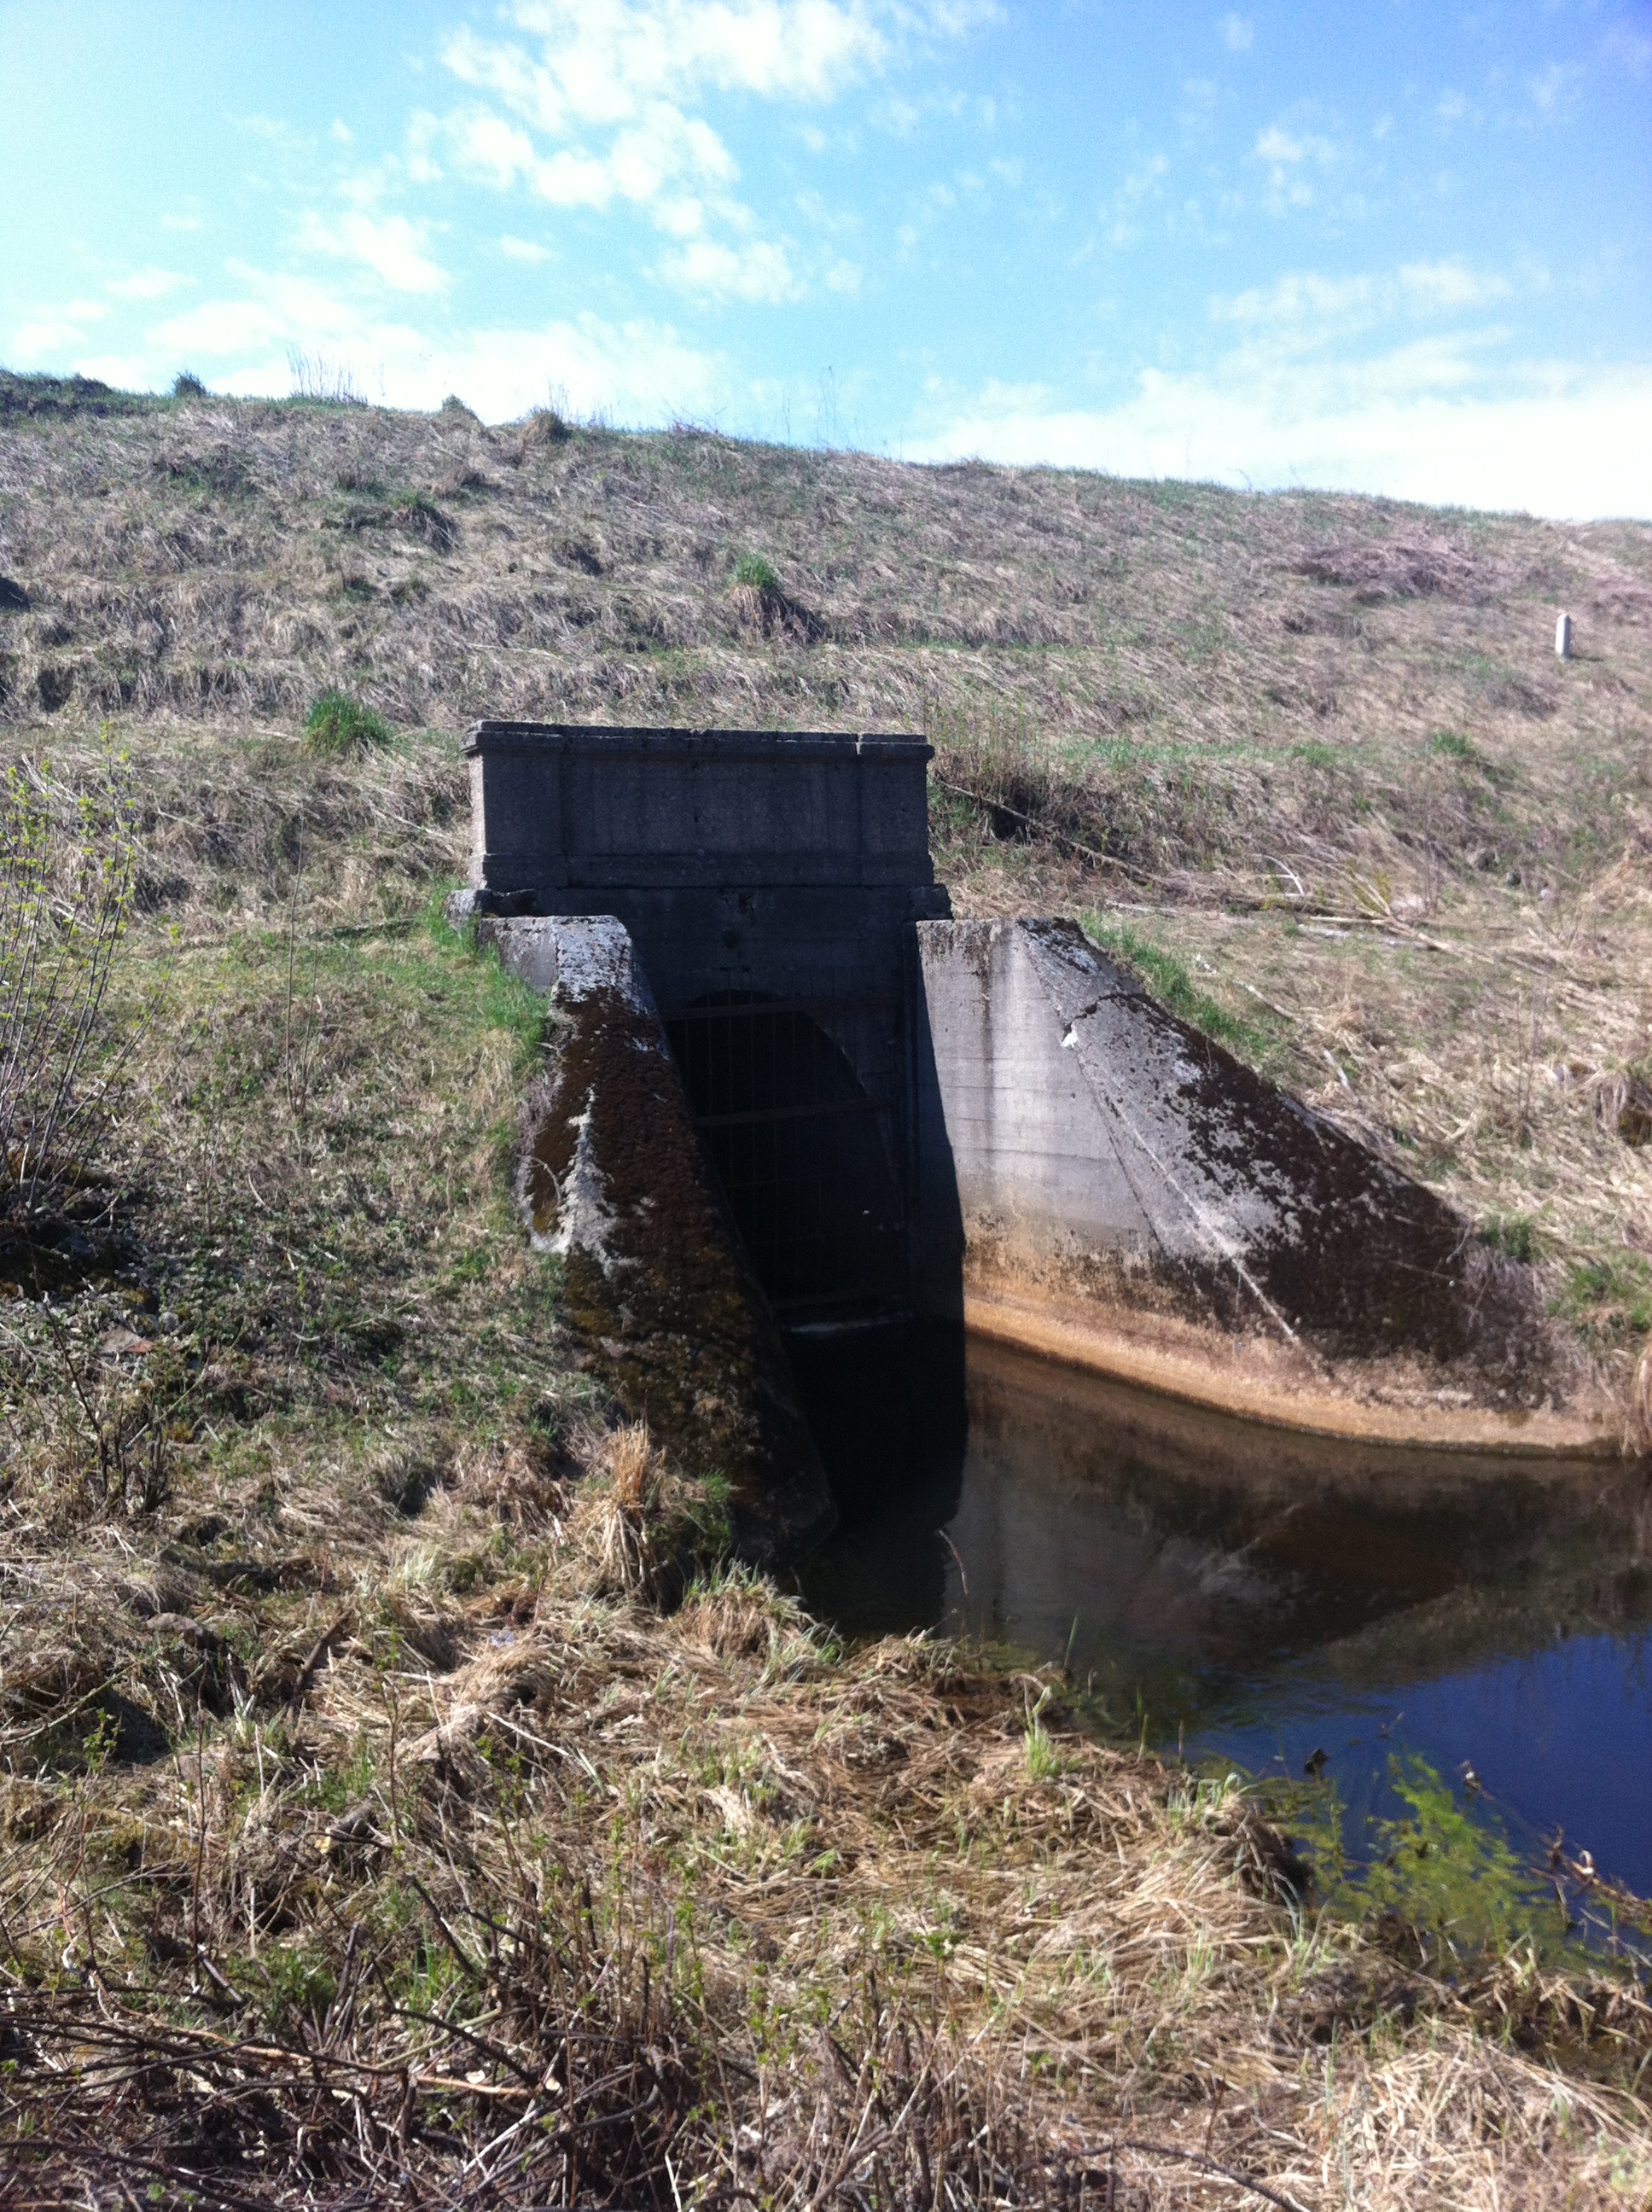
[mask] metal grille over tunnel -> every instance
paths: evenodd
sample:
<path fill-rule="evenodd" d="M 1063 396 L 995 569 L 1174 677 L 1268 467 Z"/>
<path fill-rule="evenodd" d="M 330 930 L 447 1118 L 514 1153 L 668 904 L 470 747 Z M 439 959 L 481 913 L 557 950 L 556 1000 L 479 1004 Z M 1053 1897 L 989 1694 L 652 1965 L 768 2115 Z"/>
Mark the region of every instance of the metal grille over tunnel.
<path fill-rule="evenodd" d="M 881 1311 L 904 1302 L 907 1289 L 904 1219 L 895 1162 L 896 1108 L 884 1085 L 870 1091 L 856 1072 L 856 1063 L 893 1073 L 899 1065 L 900 1001 L 891 995 L 780 999 L 750 993 L 710 994 L 667 1016 L 665 1026 L 701 1134 L 759 1279 L 778 1316 L 789 1323 Z"/>

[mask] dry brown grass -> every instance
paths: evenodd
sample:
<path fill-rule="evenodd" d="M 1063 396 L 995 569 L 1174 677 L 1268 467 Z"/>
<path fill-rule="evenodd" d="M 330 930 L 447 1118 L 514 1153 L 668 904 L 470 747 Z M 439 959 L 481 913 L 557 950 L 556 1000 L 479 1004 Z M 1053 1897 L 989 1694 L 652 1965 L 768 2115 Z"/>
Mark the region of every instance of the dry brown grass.
<path fill-rule="evenodd" d="M 197 2203 L 453 2201 L 704 2203 L 1108 2203 L 1144 2205 L 1241 2203 L 1254 2182 L 1286 2204 L 1463 2207 L 1638 2203 L 1652 2185 L 1652 2118 L 1623 2088 L 1652 2051 L 1652 2015 L 1631 1996 L 1547 1983 L 1517 1957 L 1455 1993 L 1386 1961 L 1357 1936 L 1275 1901 L 1271 1841 L 1238 1795 L 1053 1726 L 1057 1685 L 979 1677 L 945 1646 L 890 1642 L 846 1659 L 789 1602 L 750 1576 L 713 1577 L 671 1616 L 612 1589 L 611 1561 L 570 1516 L 456 1591 L 453 1565 L 489 1547 L 489 1516 L 459 1489 L 428 1509 L 432 1526 L 331 1547 L 288 1598 L 226 1599 L 175 1569 L 166 1595 L 205 1616 L 192 1643 L 107 1548 L 30 1570 L 31 1596 L 66 1624 L 30 1678 L 30 1738 L 12 1733 L 1 1887 L 11 2085 L 8 2206 L 58 2203 L 71 2187 L 193 2189 Z M 145 1765 L 94 1757 L 76 1777 L 20 1754 L 99 1683 L 136 1692 L 146 1668 L 176 1706 L 170 1752 Z M 647 1440 L 623 1430 L 586 1447 L 610 1510 L 658 1481 Z M 251 1615 L 270 1661 L 250 1683 L 237 1665 Z"/>

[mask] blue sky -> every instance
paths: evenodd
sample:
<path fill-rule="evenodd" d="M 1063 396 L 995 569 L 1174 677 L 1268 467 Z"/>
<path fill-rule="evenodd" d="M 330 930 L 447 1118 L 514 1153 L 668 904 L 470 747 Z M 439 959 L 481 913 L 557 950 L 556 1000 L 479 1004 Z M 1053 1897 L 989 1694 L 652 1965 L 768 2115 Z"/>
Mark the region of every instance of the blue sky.
<path fill-rule="evenodd" d="M 1414 0 L 1220 8 L 938 0 L 410 0 L 398 5 L 0 0 L 0 362 L 161 388 L 185 366 L 229 392 L 286 392 L 295 352 L 323 356 L 374 398 L 432 407 L 451 391 L 495 421 L 548 398 L 625 424 L 695 420 L 730 430 L 930 459 L 968 453 L 1265 485 L 1312 483 L 1564 514 L 1652 514 L 1652 3 L 1608 0 L 1446 8 Z"/>

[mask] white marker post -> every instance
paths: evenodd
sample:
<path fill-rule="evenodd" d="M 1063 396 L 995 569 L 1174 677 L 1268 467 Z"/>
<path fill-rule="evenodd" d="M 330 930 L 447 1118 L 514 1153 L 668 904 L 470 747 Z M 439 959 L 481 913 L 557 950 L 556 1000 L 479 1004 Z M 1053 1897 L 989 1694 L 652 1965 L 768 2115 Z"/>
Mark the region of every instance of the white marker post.
<path fill-rule="evenodd" d="M 1555 634 L 1555 652 L 1558 658 L 1563 660 L 1570 659 L 1572 649 L 1572 618 L 1569 613 L 1563 612 L 1558 617 Z"/>

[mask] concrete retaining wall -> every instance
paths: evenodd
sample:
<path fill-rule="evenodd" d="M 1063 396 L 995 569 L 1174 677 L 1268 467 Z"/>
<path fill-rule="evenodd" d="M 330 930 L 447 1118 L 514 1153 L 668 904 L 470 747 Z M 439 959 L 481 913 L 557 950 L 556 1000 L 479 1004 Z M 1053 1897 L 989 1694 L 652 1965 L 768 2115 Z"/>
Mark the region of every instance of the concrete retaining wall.
<path fill-rule="evenodd" d="M 915 1109 L 920 1170 L 914 1278 L 929 1310 L 962 1313 L 969 1298 L 1036 1309 L 1073 1337 L 1152 1318 L 1163 1347 L 1197 1354 L 1194 1330 L 1219 1368 L 1248 1340 L 1253 1373 L 1282 1387 L 1364 1390 L 1351 1364 L 1388 1363 L 1390 1395 L 1441 1382 L 1440 1368 L 1462 1369 L 1471 1396 L 1511 1412 L 1545 1395 L 1546 1364 L 1530 1288 L 1479 1245 L 1452 1208 L 1169 1013 L 1095 950 L 1072 922 L 1015 921 L 919 925 Z"/>

